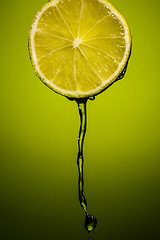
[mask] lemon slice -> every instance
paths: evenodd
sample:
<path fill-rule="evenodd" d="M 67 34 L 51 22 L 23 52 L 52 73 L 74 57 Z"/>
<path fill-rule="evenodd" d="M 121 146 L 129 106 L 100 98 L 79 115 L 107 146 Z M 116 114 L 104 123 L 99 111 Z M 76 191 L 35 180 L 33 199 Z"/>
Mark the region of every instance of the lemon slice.
<path fill-rule="evenodd" d="M 131 36 L 129 28 L 125 19 L 116 9 L 112 4 L 105 0 L 52 0 L 43 6 L 34 18 L 29 35 L 29 50 L 32 64 L 38 77 L 50 88 L 60 94 L 72 98 L 84 98 L 96 95 L 105 89 L 115 81 L 122 72 L 127 63 L 130 54 L 131 46 Z"/>

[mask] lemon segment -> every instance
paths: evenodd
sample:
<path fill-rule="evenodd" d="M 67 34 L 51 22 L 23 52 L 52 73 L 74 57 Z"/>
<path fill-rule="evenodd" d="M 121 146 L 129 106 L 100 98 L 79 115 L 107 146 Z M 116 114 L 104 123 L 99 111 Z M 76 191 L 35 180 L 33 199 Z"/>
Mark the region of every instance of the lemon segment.
<path fill-rule="evenodd" d="M 90 92 L 102 85 L 102 81 L 100 77 L 96 71 L 94 69 L 81 49 L 81 47 L 74 50 L 76 51 L 75 64 L 75 69 L 76 71 L 75 78 L 77 85 L 77 91 L 81 93 L 85 93 L 90 91 Z"/>
<path fill-rule="evenodd" d="M 58 88 L 71 91 L 76 91 L 76 83 L 74 77 L 74 50 L 72 47 L 66 54 L 62 60 L 55 74 L 53 79 L 52 80 L 53 84 L 55 84 Z M 64 81 L 61 80 L 64 79 Z"/>
<path fill-rule="evenodd" d="M 66 24 L 66 26 L 74 39 L 77 38 L 77 30 L 79 27 L 80 20 L 81 10 L 83 2 L 82 0 L 66 0 L 62 1 L 58 1 L 60 2 L 57 4 L 57 9 L 60 14 L 62 19 L 63 19 Z"/>
<path fill-rule="evenodd" d="M 122 71 L 128 60 L 131 48 L 131 36 L 128 25 L 125 20 L 112 4 L 104 0 L 52 0 L 42 7 L 35 17 L 32 24 L 29 35 L 29 48 L 32 64 L 39 78 L 49 87 L 56 92 L 62 95 L 73 98 L 82 98 L 92 96 L 98 94 L 113 82 L 115 81 Z"/>

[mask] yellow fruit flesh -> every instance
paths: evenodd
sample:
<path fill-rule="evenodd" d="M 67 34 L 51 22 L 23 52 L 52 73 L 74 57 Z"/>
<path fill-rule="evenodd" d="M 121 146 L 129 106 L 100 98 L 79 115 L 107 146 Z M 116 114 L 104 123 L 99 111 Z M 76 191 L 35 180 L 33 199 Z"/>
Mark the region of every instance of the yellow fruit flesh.
<path fill-rule="evenodd" d="M 83 97 L 96 94 L 102 90 L 114 80 L 122 70 L 127 60 L 130 50 L 131 40 L 129 31 L 125 21 L 107 1 L 87 0 L 65 0 L 61 1 L 51 1 L 41 10 L 36 20 L 33 24 L 31 31 L 31 40 L 30 52 L 34 51 L 34 56 L 31 52 L 33 63 L 40 77 L 54 90 L 63 95 L 74 97 Z"/>

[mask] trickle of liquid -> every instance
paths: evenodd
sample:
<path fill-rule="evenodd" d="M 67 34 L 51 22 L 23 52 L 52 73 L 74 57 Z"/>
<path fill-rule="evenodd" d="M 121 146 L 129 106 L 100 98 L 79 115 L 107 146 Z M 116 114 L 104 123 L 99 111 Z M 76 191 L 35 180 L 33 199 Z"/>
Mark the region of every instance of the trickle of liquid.
<path fill-rule="evenodd" d="M 97 223 L 97 219 L 93 216 L 88 213 L 87 208 L 87 203 L 86 199 L 84 195 L 84 185 L 83 168 L 84 162 L 83 151 L 83 147 L 86 130 L 87 119 L 86 114 L 86 106 L 88 98 L 85 99 L 81 99 L 77 100 L 78 107 L 79 111 L 80 119 L 80 127 L 78 141 L 78 149 L 77 162 L 79 174 L 78 186 L 79 194 L 79 201 L 81 206 L 85 212 L 86 214 L 85 225 L 85 229 L 89 232 L 93 231 L 96 227 Z M 89 98 L 90 100 L 94 100 L 94 96 L 93 98 Z M 91 239 L 91 238 L 92 237 L 88 238 Z"/>

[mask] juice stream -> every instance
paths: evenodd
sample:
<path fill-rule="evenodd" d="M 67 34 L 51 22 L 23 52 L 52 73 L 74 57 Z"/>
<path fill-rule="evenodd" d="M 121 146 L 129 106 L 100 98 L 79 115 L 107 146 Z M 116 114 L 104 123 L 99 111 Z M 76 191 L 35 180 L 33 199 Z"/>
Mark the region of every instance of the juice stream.
<path fill-rule="evenodd" d="M 84 183 L 83 168 L 84 162 L 83 151 L 83 147 L 86 130 L 87 119 L 86 112 L 86 106 L 88 98 L 84 99 L 81 99 L 77 100 L 78 107 L 80 118 L 80 127 L 78 141 L 78 149 L 77 162 L 79 174 L 78 186 L 79 192 L 79 200 L 80 204 L 84 211 L 86 215 L 85 222 L 85 229 L 89 232 L 93 231 L 96 227 L 97 223 L 97 219 L 93 216 L 88 213 L 87 208 L 87 203 L 86 199 L 84 195 Z M 91 239 L 91 238 L 92 237 L 88 238 Z"/>

